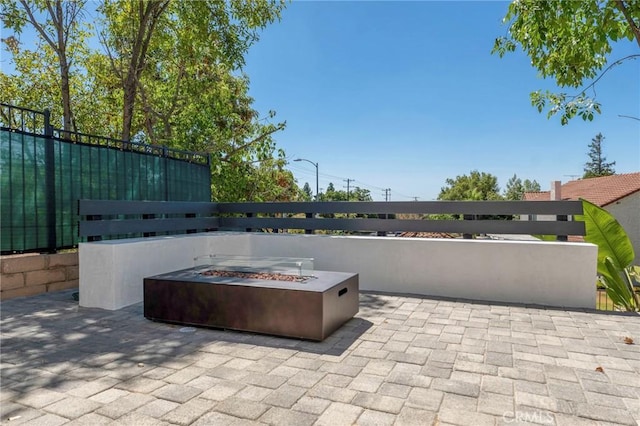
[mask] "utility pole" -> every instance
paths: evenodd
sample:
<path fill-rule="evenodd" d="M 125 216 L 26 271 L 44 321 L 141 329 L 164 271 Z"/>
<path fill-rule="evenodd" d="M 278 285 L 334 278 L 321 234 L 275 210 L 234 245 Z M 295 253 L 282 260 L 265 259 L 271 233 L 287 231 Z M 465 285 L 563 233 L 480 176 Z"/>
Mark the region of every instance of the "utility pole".
<path fill-rule="evenodd" d="M 415 202 L 417 202 L 419 197 L 415 196 L 413 198 Z"/>
<path fill-rule="evenodd" d="M 384 188 L 385 201 L 390 201 L 391 199 L 391 190 L 390 188 L 386 188 L 385 190 Z"/>
<path fill-rule="evenodd" d="M 350 182 L 352 182 L 355 180 L 347 178 L 347 179 L 342 180 L 345 181 L 347 184 L 346 188 L 347 190 L 347 196 L 346 201 L 349 201 L 350 197 Z"/>

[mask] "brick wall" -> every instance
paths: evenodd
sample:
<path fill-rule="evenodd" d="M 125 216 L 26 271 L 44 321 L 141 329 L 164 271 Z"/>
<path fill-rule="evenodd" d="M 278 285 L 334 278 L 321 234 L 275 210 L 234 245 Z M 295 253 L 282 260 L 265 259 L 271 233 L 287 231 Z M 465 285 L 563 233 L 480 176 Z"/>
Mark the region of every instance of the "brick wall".
<path fill-rule="evenodd" d="M 36 295 L 42 293 L 74 288 L 78 288 L 79 281 L 78 252 L 55 254 L 31 254 L 8 256 L 1 256 L 0 261 L 1 268 L 0 281 L 0 301 L 16 297 Z"/>

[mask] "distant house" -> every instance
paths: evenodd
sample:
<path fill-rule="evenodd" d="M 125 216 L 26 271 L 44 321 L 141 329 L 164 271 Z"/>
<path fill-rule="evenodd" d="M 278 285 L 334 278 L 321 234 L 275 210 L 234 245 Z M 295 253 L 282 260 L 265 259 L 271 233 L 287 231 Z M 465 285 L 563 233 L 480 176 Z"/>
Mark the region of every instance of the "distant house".
<path fill-rule="evenodd" d="M 525 193 L 523 198 L 528 201 L 559 200 L 572 200 L 585 199 L 603 208 L 611 213 L 623 227 L 631 240 L 636 255 L 634 264 L 640 264 L 640 172 L 635 173 L 619 174 L 608 176 L 570 181 L 561 185 L 556 181 L 551 191 Z"/>

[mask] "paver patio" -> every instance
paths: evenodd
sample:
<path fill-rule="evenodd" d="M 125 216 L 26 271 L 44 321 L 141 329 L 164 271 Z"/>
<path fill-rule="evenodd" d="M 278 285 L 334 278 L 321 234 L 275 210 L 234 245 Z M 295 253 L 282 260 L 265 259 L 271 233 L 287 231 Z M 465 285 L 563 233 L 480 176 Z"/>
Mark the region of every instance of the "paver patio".
<path fill-rule="evenodd" d="M 142 315 L 141 303 L 119 311 L 79 308 L 68 291 L 1 302 L 1 370 L 0 405 L 2 423 L 38 425 L 81 424 L 154 424 L 207 425 L 246 424 L 317 425 L 454 424 L 485 425 L 533 422 L 543 424 L 637 424 L 640 419 L 640 317 L 636 315 L 574 311 L 391 295 L 361 294 L 360 314 L 323 342 L 317 343 L 221 330 L 195 329 L 147 321 Z M 639 344 L 625 344 L 624 337 L 634 338 Z"/>

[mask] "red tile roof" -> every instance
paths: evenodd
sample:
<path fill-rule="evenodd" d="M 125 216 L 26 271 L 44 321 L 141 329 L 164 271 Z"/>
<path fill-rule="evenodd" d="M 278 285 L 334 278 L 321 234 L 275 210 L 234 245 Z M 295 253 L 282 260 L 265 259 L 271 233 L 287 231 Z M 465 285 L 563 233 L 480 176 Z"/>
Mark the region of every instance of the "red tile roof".
<path fill-rule="evenodd" d="M 561 186 L 561 196 L 563 200 L 575 200 L 583 198 L 601 207 L 608 205 L 634 193 L 640 191 L 640 172 L 635 173 L 619 174 L 609 176 L 576 180 L 567 182 Z M 524 193 L 524 200 L 531 201 L 541 201 L 550 199 L 550 191 L 545 191 L 541 192 L 532 192 Z"/>

